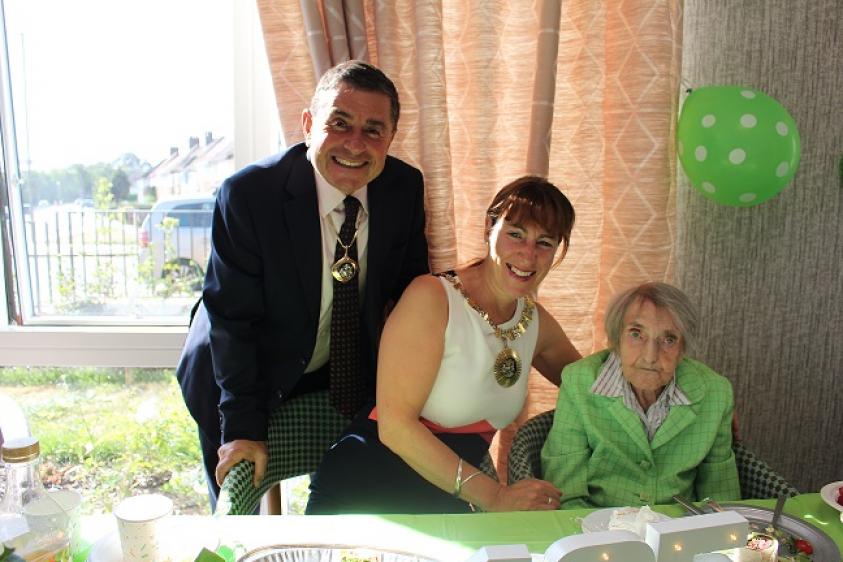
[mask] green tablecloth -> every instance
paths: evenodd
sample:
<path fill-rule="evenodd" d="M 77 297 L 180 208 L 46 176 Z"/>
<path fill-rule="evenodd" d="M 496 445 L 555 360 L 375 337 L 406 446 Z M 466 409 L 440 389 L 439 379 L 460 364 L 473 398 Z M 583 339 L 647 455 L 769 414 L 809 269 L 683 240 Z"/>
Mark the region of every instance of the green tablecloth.
<path fill-rule="evenodd" d="M 560 537 L 581 533 L 580 520 L 592 510 L 563 510 L 552 512 L 504 513 L 440 517 L 420 516 L 408 521 L 405 516 L 390 518 L 396 521 L 407 521 L 416 529 L 460 543 L 474 549 L 487 544 L 506 544 L 510 543 L 527 544 L 531 552 L 544 552 L 549 545 Z M 789 499 L 785 505 L 784 513 L 804 520 L 823 531 L 837 543 L 839 549 L 843 549 L 843 524 L 840 520 L 840 513 L 823 502 L 819 494 L 806 494 Z M 673 516 L 682 516 L 686 512 L 679 506 L 654 506 L 654 510 Z M 739 503 L 773 509 L 775 501 L 771 500 L 747 500 Z"/>
<path fill-rule="evenodd" d="M 406 515 L 384 516 L 382 519 L 408 527 L 421 534 L 463 547 L 463 551 L 469 554 L 482 546 L 494 544 L 525 544 L 532 553 L 543 553 L 549 545 L 562 537 L 581 532 L 580 520 L 594 510 L 580 509 L 543 512 L 489 513 L 461 515 Z M 840 513 L 824 503 L 819 494 L 804 494 L 788 500 L 784 508 L 784 513 L 804 520 L 826 533 L 843 552 L 843 523 L 840 519 Z M 655 506 L 655 510 L 671 516 L 681 516 L 686 513 L 680 506 Z M 747 500 L 739 503 L 772 509 L 775 502 L 771 500 Z"/>
<path fill-rule="evenodd" d="M 339 544 L 353 546 L 370 546 L 414 553 L 449 561 L 463 561 L 482 546 L 497 544 L 525 544 L 532 553 L 543 553 L 551 543 L 564 536 L 581 533 L 580 520 L 594 510 L 566 510 L 550 512 L 483 513 L 459 515 L 397 515 L 381 516 L 359 515 L 329 516 L 271 516 L 189 517 L 179 518 L 181 526 L 187 524 L 197 533 L 216 537 L 221 543 L 237 548 L 240 552 L 262 546 L 282 544 L 298 545 L 317 544 Z M 840 513 L 823 502 L 819 494 L 804 494 L 788 500 L 783 513 L 803 519 L 823 531 L 836 542 L 838 549 L 843 549 L 843 524 L 840 520 Z M 87 518 L 83 523 L 88 540 L 113 532 L 115 525 L 98 523 L 92 518 Z M 685 513 L 679 506 L 655 506 L 655 510 L 671 516 L 681 516 Z M 770 500 L 752 500 L 739 503 L 772 509 L 774 502 Z M 93 562 L 120 562 L 109 560 L 97 560 Z"/>

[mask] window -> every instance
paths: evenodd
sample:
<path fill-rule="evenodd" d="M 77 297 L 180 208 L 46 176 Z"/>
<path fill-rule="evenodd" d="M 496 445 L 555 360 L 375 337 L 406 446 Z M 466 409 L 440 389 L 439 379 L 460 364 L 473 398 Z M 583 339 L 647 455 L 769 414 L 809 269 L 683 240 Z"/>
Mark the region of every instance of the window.
<path fill-rule="evenodd" d="M 131 366 L 171 366 L 176 362 L 191 308 L 198 295 L 210 248 L 210 228 L 214 193 L 224 178 L 250 161 L 276 151 L 283 145 L 255 4 L 233 0 L 153 0 L 118 2 L 103 0 L 69 3 L 58 0 L 3 0 L 3 50 L 0 76 L 3 165 L 0 193 L 3 268 L 0 277 L 4 313 L 0 313 L 0 364 L 93 364 Z"/>

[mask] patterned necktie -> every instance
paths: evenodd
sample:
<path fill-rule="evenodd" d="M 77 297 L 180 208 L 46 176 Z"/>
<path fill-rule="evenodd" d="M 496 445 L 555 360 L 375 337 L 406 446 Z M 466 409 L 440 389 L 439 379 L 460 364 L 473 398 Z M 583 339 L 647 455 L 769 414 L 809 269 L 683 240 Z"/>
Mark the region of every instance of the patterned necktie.
<path fill-rule="evenodd" d="M 364 386 L 360 376 L 359 335 L 360 320 L 358 282 L 359 273 L 345 283 L 333 279 L 333 300 L 330 347 L 330 402 L 332 406 L 347 417 L 352 417 L 362 405 L 364 400 Z M 354 235 L 356 231 L 356 220 L 360 202 L 355 197 L 347 196 L 344 201 L 345 209 L 345 219 L 340 230 L 339 238 L 346 246 L 350 245 L 348 256 L 356 261 L 358 257 L 356 239 Z M 336 246 L 335 260 L 340 260 L 346 253 L 339 241 Z"/>

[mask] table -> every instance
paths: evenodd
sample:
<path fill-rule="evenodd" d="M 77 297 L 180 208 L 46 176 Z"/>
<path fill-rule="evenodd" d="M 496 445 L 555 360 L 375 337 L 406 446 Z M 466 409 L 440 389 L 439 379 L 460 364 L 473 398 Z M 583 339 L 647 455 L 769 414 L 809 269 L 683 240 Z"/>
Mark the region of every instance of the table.
<path fill-rule="evenodd" d="M 273 544 L 305 545 L 310 544 L 338 544 L 354 546 L 369 546 L 415 553 L 432 558 L 459 562 L 469 557 L 480 547 L 495 544 L 525 544 L 532 553 L 543 553 L 551 543 L 562 537 L 581 532 L 579 520 L 594 510 L 579 509 L 548 512 L 525 512 L 436 515 L 403 515 L 279 516 L 175 517 L 182 524 L 190 525 L 198 533 L 215 534 L 223 544 L 247 550 Z M 788 499 L 783 512 L 802 519 L 827 533 L 843 551 L 843 524 L 840 520 L 840 513 L 824 503 L 819 494 L 806 494 Z M 89 546 L 75 558 L 83 561 L 92 541 L 117 528 L 112 516 L 84 518 L 83 532 Z M 656 511 L 672 516 L 684 516 L 684 510 L 677 505 L 655 506 Z M 739 503 L 772 509 L 774 500 L 747 500 Z M 103 525 L 103 517 L 110 521 Z"/>

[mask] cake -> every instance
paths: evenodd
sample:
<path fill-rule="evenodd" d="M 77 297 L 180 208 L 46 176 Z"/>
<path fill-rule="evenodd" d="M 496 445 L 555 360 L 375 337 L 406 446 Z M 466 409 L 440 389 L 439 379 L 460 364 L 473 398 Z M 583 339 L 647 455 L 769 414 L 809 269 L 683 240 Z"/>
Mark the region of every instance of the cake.
<path fill-rule="evenodd" d="M 652 511 L 647 505 L 640 508 L 627 507 L 614 510 L 610 518 L 608 525 L 608 530 L 627 530 L 633 532 L 643 539 L 646 534 L 646 527 L 648 523 L 661 521 L 665 519 L 664 516 Z"/>

